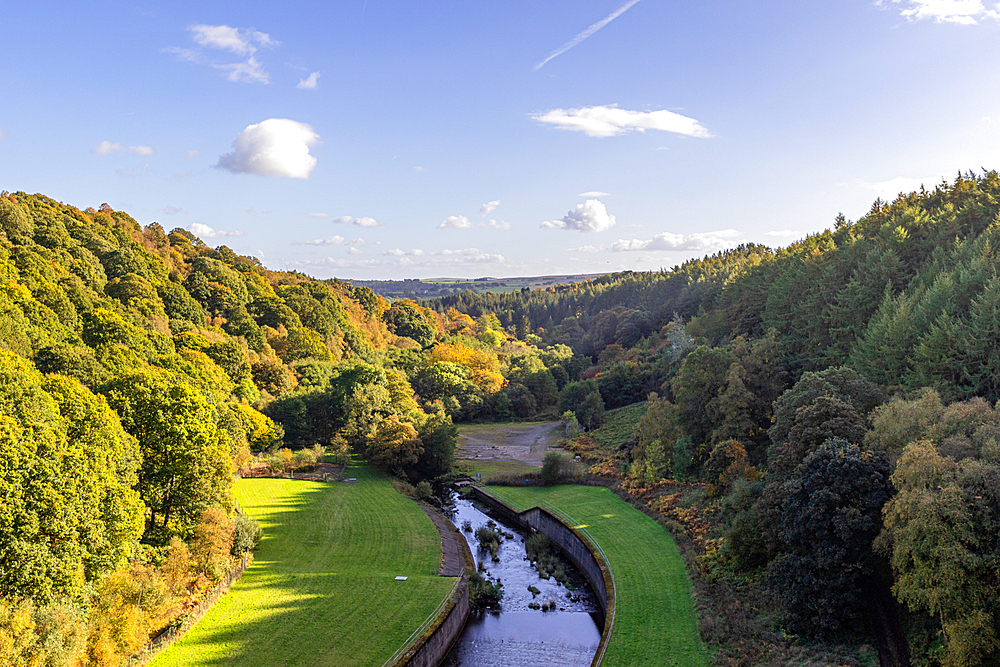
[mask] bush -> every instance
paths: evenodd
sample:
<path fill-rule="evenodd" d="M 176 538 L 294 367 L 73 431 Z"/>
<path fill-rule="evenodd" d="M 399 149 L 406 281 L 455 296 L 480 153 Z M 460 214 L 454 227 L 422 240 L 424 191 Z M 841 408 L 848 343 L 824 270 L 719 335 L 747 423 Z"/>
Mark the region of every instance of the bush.
<path fill-rule="evenodd" d="M 433 490 L 428 481 L 420 481 L 414 489 L 414 497 L 418 500 L 425 500 L 433 495 Z"/>
<path fill-rule="evenodd" d="M 241 557 L 245 552 L 256 550 L 262 535 L 262 530 L 259 524 L 248 516 L 242 513 L 238 513 L 233 522 L 233 538 L 231 550 L 231 554 L 235 557 Z"/>
<path fill-rule="evenodd" d="M 544 485 L 550 485 L 557 484 L 565 479 L 573 477 L 574 472 L 572 462 L 558 452 L 550 451 L 545 454 L 541 475 Z"/>
<path fill-rule="evenodd" d="M 199 521 L 194 530 L 194 536 L 191 541 L 191 555 L 198 570 L 218 582 L 229 567 L 229 555 L 233 544 L 234 527 L 224 512 L 219 509 L 212 508 L 202 512 Z"/>

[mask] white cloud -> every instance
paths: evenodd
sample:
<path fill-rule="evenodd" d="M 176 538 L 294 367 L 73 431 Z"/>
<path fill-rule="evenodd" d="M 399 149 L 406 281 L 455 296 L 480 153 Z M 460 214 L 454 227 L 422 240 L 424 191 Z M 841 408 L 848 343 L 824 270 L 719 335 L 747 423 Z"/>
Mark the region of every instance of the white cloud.
<path fill-rule="evenodd" d="M 480 226 L 493 228 L 501 230 L 510 230 L 510 225 L 507 221 L 503 220 L 498 221 L 494 219 L 491 219 L 487 221 L 480 224 L 482 225 Z"/>
<path fill-rule="evenodd" d="M 605 231 L 615 224 L 615 217 L 607 212 L 605 205 L 597 199 L 588 199 L 583 203 L 577 205 L 575 209 L 571 210 L 561 220 L 545 221 L 541 223 L 542 227 L 552 228 L 571 229 L 588 232 L 595 231 Z"/>
<path fill-rule="evenodd" d="M 225 25 L 214 26 L 205 24 L 197 24 L 188 27 L 194 41 L 201 47 L 229 52 L 241 56 L 247 56 L 246 62 L 230 63 L 211 63 L 213 67 L 227 73 L 227 79 L 234 82 L 246 82 L 269 83 L 269 75 L 254 55 L 260 47 L 271 49 L 281 44 L 269 35 L 252 28 L 238 28 Z M 199 64 L 205 62 L 201 50 L 177 47 L 168 47 L 162 51 L 175 54 L 180 60 Z"/>
<path fill-rule="evenodd" d="M 359 237 L 351 241 L 350 245 L 355 246 L 363 246 L 367 244 L 364 238 Z"/>
<path fill-rule="evenodd" d="M 239 134 L 233 142 L 233 152 L 221 155 L 216 166 L 234 173 L 247 173 L 275 177 L 307 178 L 318 162 L 308 149 L 319 141 L 319 135 L 314 132 L 312 126 L 287 119 L 272 118 L 249 126 Z"/>
<path fill-rule="evenodd" d="M 372 227 L 381 226 L 384 224 L 372 218 L 363 216 L 357 218 L 348 215 L 344 215 L 333 220 L 334 223 L 343 224 L 353 223 L 357 226 L 364 227 Z M 330 218 L 332 216 L 328 214 L 323 213 L 319 214 L 311 214 L 312 217 Z"/>
<path fill-rule="evenodd" d="M 165 206 L 162 212 L 166 215 L 175 215 L 184 213 L 184 210 L 181 208 L 173 206 Z"/>
<path fill-rule="evenodd" d="M 312 72 L 306 79 L 300 79 L 299 83 L 296 86 L 297 89 L 308 89 L 306 90 L 316 89 L 318 85 L 318 79 L 320 75 L 320 72 Z"/>
<path fill-rule="evenodd" d="M 9 135 L 8 131 L 5 127 L 1 126 L 0 127 L 0 140 L 5 140 L 9 138 Z"/>
<path fill-rule="evenodd" d="M 566 252 L 583 253 L 591 253 L 600 252 L 604 250 L 604 244 L 598 245 L 586 245 L 575 247 L 568 248 Z"/>
<path fill-rule="evenodd" d="M 448 228 L 463 229 L 473 228 L 472 222 L 465 216 L 449 216 L 437 227 L 440 229 Z"/>
<path fill-rule="evenodd" d="M 605 192 L 601 191 L 590 191 L 581 193 L 577 196 L 587 198 L 593 198 L 607 196 L 611 196 L 610 193 Z"/>
<path fill-rule="evenodd" d="M 166 47 L 161 50 L 166 53 L 171 53 L 177 56 L 178 60 L 195 63 L 199 63 L 202 61 L 200 51 L 196 49 L 177 47 Z"/>
<path fill-rule="evenodd" d="M 200 157 L 200 151 L 196 149 L 186 150 L 186 157 L 189 158 L 195 158 Z"/>
<path fill-rule="evenodd" d="M 778 230 L 768 231 L 765 235 L 769 237 L 784 238 L 791 238 L 803 236 L 802 232 L 795 230 L 786 229 L 784 230 Z"/>
<path fill-rule="evenodd" d="M 494 200 L 482 205 L 479 212 L 483 215 L 488 215 L 500 205 L 500 200 Z"/>
<path fill-rule="evenodd" d="M 257 50 L 256 44 L 270 49 L 280 44 L 269 35 L 251 28 L 247 29 L 234 28 L 226 25 L 212 26 L 204 24 L 197 24 L 188 27 L 192 34 L 192 38 L 197 44 L 210 48 L 230 51 L 238 55 L 253 55 Z"/>
<path fill-rule="evenodd" d="M 156 153 L 152 147 L 142 145 L 127 147 L 122 144 L 105 140 L 101 142 L 91 150 L 93 153 L 101 155 L 108 155 L 120 153 L 126 153 L 138 156 L 150 156 Z"/>
<path fill-rule="evenodd" d="M 707 138 L 712 136 L 707 129 L 696 120 L 665 110 L 646 112 L 619 109 L 616 104 L 575 109 L 554 109 L 550 111 L 530 115 L 537 121 L 553 125 L 559 129 L 581 131 L 591 137 L 607 137 L 620 135 L 635 130 L 643 133 L 647 129 L 667 131 L 692 137 Z"/>
<path fill-rule="evenodd" d="M 448 260 L 440 260 L 431 264 L 454 263 L 503 263 L 505 260 L 502 254 L 487 253 L 477 248 L 453 249 L 445 249 L 431 254 L 448 258 Z"/>
<path fill-rule="evenodd" d="M 1000 14 L 994 10 L 987 10 L 980 0 L 891 0 L 891 5 L 902 5 L 900 13 L 909 20 L 931 19 L 939 23 L 953 23 L 967 25 L 974 25 L 978 23 L 978 19 L 989 18 L 1000 20 Z M 888 0 L 879 0 L 875 3 L 880 6 L 889 6 Z"/>
<path fill-rule="evenodd" d="M 246 82 L 251 83 L 256 82 L 266 84 L 270 82 L 269 74 L 264 70 L 261 64 L 252 56 L 245 62 L 226 64 L 213 64 L 214 68 L 227 72 L 227 80 L 234 82 Z"/>
<path fill-rule="evenodd" d="M 414 166 L 413 168 L 414 172 L 421 173 L 426 171 L 426 168 L 421 166 Z"/>
<path fill-rule="evenodd" d="M 611 249 L 616 252 L 625 251 L 705 251 L 718 250 L 736 245 L 740 242 L 732 240 L 741 234 L 735 230 L 730 229 L 692 234 L 687 236 L 666 232 L 655 235 L 651 240 L 619 240 L 612 244 Z"/>
<path fill-rule="evenodd" d="M 425 254 L 423 250 L 419 249 L 415 249 L 408 251 L 404 251 L 398 248 L 393 250 L 385 251 L 381 254 L 391 256 L 422 256 Z"/>
<path fill-rule="evenodd" d="M 534 67 L 534 71 L 541 69 L 545 64 L 574 47 L 592 35 L 625 12 L 641 0 L 630 0 L 603 19 L 591 25 L 583 31 L 579 33 L 572 39 L 551 53 Z"/>
<path fill-rule="evenodd" d="M 334 245 L 339 245 L 344 243 L 345 239 L 343 236 L 335 235 L 325 239 L 315 239 L 304 242 L 305 245 L 315 245 L 319 246 Z"/>
<path fill-rule="evenodd" d="M 230 231 L 216 230 L 209 226 L 201 223 L 192 223 L 187 230 L 201 238 L 216 238 L 239 237 L 245 236 L 243 231 Z"/>
<path fill-rule="evenodd" d="M 877 196 L 885 201 L 894 201 L 899 193 L 907 193 L 919 190 L 922 184 L 926 189 L 932 189 L 947 179 L 942 175 L 919 178 L 912 178 L 899 176 L 889 180 L 876 182 L 858 181 L 861 186 L 871 191 Z"/>
<path fill-rule="evenodd" d="M 364 253 L 358 248 L 353 246 L 348 249 L 349 254 L 358 255 L 359 255 Z"/>

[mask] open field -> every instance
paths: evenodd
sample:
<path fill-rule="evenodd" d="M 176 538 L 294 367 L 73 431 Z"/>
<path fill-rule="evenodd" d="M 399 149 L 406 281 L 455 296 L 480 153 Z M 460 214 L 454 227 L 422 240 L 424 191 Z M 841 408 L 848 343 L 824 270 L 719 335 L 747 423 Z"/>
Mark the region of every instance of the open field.
<path fill-rule="evenodd" d="M 567 514 L 584 527 L 605 552 L 615 577 L 617 593 L 617 608 L 614 630 L 603 663 L 605 667 L 651 665 L 708 666 L 709 654 L 700 637 L 686 567 L 671 537 L 656 522 L 627 504 L 605 487 L 557 486 L 552 487 L 488 487 L 489 492 L 521 511 L 545 502 Z"/>
<path fill-rule="evenodd" d="M 437 576 L 440 556 L 440 536 L 426 513 L 366 466 L 351 466 L 345 475 L 359 481 L 331 484 L 281 479 L 244 479 L 235 484 L 235 496 L 245 511 L 262 524 L 264 536 L 255 559 L 242 578 L 183 639 L 160 654 L 153 662 L 154 667 L 238 665 L 242 667 L 290 665 L 381 665 L 437 607 L 456 580 Z M 409 576 L 408 582 L 394 582 L 395 575 Z"/>
<path fill-rule="evenodd" d="M 556 445 L 560 439 L 559 422 L 522 422 L 516 423 L 469 425 L 459 427 L 459 448 L 456 452 L 456 457 L 462 463 L 468 462 L 476 464 L 494 461 L 520 462 L 531 467 L 540 467 L 548 447 Z M 508 474 L 519 470 L 510 470 L 499 474 Z"/>

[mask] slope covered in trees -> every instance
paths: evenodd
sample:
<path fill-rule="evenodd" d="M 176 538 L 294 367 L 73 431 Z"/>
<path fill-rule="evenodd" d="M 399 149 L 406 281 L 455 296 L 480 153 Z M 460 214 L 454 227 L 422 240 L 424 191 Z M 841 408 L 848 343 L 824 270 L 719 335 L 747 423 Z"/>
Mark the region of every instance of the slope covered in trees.
<path fill-rule="evenodd" d="M 902 195 L 890 204 L 879 201 L 856 223 L 838 216 L 833 228 L 777 251 L 747 245 L 661 272 L 615 274 L 586 283 L 504 295 L 462 293 L 428 303 L 440 312 L 453 308 L 474 317 L 493 312 L 508 331 L 542 346 L 571 346 L 575 376 L 560 393 L 562 410 L 583 411 L 582 393 L 598 393 L 607 408 L 649 398 L 629 442 L 604 450 L 585 433 L 572 444 L 576 451 L 592 459 L 594 472 L 621 478 L 623 487 L 695 540 L 703 573 L 777 591 L 786 630 L 834 642 L 865 635 L 873 626 L 880 641 L 902 628 L 916 664 L 987 665 L 1000 661 L 1000 608 L 996 607 L 1000 504 L 995 492 L 1000 475 L 1000 415 L 994 407 L 1000 396 L 1000 283 L 996 253 L 1000 236 L 1000 176 L 990 172 L 963 175 L 932 190 Z M 769 649 L 762 630 L 753 637 L 724 638 L 718 660 L 749 664 L 782 660 L 777 635 Z M 905 644 L 882 650 L 903 662 Z M 906 607 L 901 616 L 887 601 L 893 596 Z M 696 480 L 701 496 L 682 482 Z M 698 520 L 688 507 L 701 508 Z"/>

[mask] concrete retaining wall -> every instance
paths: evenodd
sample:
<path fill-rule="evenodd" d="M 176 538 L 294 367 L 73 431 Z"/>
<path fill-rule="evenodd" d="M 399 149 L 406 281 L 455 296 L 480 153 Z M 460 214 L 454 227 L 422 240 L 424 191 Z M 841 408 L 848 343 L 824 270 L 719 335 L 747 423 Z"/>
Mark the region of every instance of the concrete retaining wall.
<path fill-rule="evenodd" d="M 427 629 L 401 657 L 394 663 L 394 667 L 437 667 L 444 659 L 462 632 L 470 614 L 469 593 L 469 573 L 475 572 L 475 561 L 464 537 L 459 532 L 452 524 L 451 528 L 458 536 L 456 542 L 461 548 L 466 567 L 466 571 L 451 599 L 431 625 Z"/>
<path fill-rule="evenodd" d="M 469 599 L 469 577 L 465 574 L 451 602 L 417 642 L 397 661 L 396 666 L 419 667 L 437 667 L 443 660 L 464 629 L 470 612 Z"/>
<path fill-rule="evenodd" d="M 472 487 L 470 495 L 475 500 L 487 506 L 497 519 L 526 531 L 534 530 L 545 534 L 584 574 L 597 596 L 605 617 L 600 643 L 591 667 L 600 665 L 613 628 L 615 603 L 615 590 L 610 568 L 597 549 L 584 534 L 541 507 L 535 507 L 519 513 L 479 487 Z"/>

